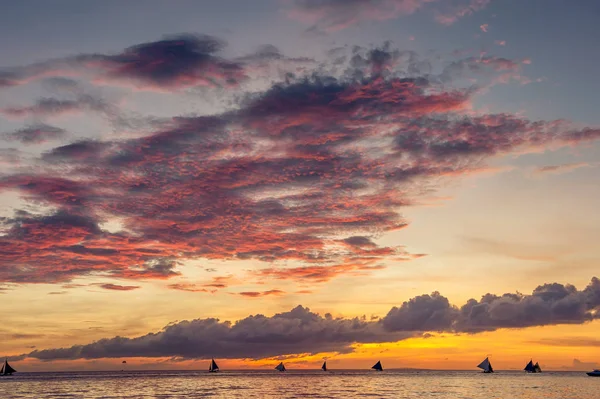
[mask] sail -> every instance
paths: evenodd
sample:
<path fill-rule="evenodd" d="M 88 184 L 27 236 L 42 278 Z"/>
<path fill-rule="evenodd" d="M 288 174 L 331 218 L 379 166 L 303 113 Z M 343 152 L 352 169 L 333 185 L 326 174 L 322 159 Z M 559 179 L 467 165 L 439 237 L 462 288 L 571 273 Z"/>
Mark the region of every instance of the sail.
<path fill-rule="evenodd" d="M 326 361 L 325 361 L 322 366 L 323 367 L 321 367 L 323 371 L 327 371 Z"/>
<path fill-rule="evenodd" d="M 209 371 L 218 371 L 219 369 L 218 365 L 217 364 L 213 358 L 209 367 Z"/>
<path fill-rule="evenodd" d="M 378 361 L 373 367 L 372 365 L 372 369 L 374 369 L 378 371 L 382 371 L 383 369 L 380 361 Z"/>
<path fill-rule="evenodd" d="M 531 372 L 535 372 L 535 368 L 531 359 L 530 361 L 526 366 L 524 369 L 524 371 Z"/>
<path fill-rule="evenodd" d="M 486 372 L 493 372 L 493 370 L 488 358 L 486 356 L 486 359 L 480 363 L 477 367 L 483 369 L 485 373 Z"/>
<path fill-rule="evenodd" d="M 0 370 L 0 375 L 9 375 L 17 371 L 9 365 L 6 359 L 4 363 L 4 364 Z"/>
<path fill-rule="evenodd" d="M 535 362 L 537 363 L 533 366 L 535 371 L 536 372 L 542 372 L 541 367 L 540 367 L 538 362 Z"/>
<path fill-rule="evenodd" d="M 276 365 L 275 369 L 281 372 L 287 371 L 286 370 L 286 369 L 283 363 L 281 362 L 277 367 Z"/>

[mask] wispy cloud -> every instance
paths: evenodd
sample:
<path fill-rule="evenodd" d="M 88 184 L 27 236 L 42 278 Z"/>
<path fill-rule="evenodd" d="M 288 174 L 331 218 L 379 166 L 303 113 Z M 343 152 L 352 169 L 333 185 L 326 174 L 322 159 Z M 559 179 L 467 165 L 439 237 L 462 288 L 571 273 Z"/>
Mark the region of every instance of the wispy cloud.
<path fill-rule="evenodd" d="M 285 292 L 281 290 L 275 289 L 271 290 L 263 291 L 251 291 L 239 292 L 238 294 L 242 296 L 253 298 L 268 296 L 280 296 L 285 294 Z"/>
<path fill-rule="evenodd" d="M 458 0 L 451 4 L 438 0 L 372 0 L 368 1 L 360 0 L 292 0 L 288 2 L 291 6 L 287 11 L 289 17 L 310 25 L 308 31 L 319 32 L 333 32 L 348 28 L 365 21 L 382 21 L 395 19 L 403 15 L 410 15 L 422 9 L 427 9 L 435 14 L 435 20 L 444 25 L 451 25 L 461 18 L 472 14 L 485 8 L 491 0 Z"/>
<path fill-rule="evenodd" d="M 96 284 L 101 288 L 102 288 L 106 290 L 121 291 L 129 291 L 141 288 L 140 286 L 123 285 L 119 285 L 110 283 L 104 283 L 100 284 Z"/>
<path fill-rule="evenodd" d="M 63 138 L 67 135 L 67 131 L 61 128 L 45 124 L 34 124 L 21 129 L 16 130 L 12 132 L 5 133 L 4 136 L 7 140 L 14 140 L 19 141 L 24 144 L 39 144 Z"/>
<path fill-rule="evenodd" d="M 539 167 L 535 169 L 534 173 L 539 174 L 559 174 L 568 173 L 577 169 L 598 166 L 597 164 L 584 162 L 580 162 L 576 163 L 570 163 L 555 165 L 548 165 Z"/>

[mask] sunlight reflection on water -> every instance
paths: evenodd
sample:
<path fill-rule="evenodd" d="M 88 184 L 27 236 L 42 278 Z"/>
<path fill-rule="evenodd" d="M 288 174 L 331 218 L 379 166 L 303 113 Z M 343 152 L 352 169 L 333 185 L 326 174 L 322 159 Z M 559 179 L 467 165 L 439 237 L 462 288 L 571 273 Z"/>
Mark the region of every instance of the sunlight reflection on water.
<path fill-rule="evenodd" d="M 108 373 L 20 373 L 12 377 L 0 378 L 0 390 L 3 398 L 104 398 L 154 398 L 158 399 L 187 398 L 413 398 L 434 398 L 463 399 L 471 398 L 532 399 L 588 399 L 599 398 L 600 378 L 591 378 L 580 372 L 545 372 L 541 374 L 530 375 L 519 372 L 503 372 L 487 375 L 478 372 L 452 371 L 401 371 L 387 370 L 381 373 L 366 371 L 333 371 L 325 373 L 314 371 L 291 371 L 284 373 L 266 371 L 228 371 L 212 374 L 204 372 L 159 372 L 151 371 Z"/>

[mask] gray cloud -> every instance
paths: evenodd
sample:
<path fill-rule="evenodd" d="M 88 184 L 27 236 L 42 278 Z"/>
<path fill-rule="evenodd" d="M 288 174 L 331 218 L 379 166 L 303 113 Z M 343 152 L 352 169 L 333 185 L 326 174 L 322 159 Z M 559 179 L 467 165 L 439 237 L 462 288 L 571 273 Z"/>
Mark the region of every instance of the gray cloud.
<path fill-rule="evenodd" d="M 162 331 L 131 339 L 122 337 L 101 340 L 91 344 L 58 349 L 38 350 L 32 352 L 27 356 L 43 360 L 116 357 L 145 356 L 150 357 L 175 356 L 189 358 L 202 358 L 216 356 L 223 358 L 261 358 L 288 354 L 330 352 L 351 352 L 351 344 L 357 342 L 372 342 L 393 341 L 408 337 L 407 333 L 392 333 L 384 331 L 380 324 L 368 322 L 359 318 L 349 319 L 337 319 L 328 314 L 321 316 L 299 305 L 291 311 L 277 314 L 271 317 L 260 315 L 250 316 L 235 323 L 222 322 L 217 319 L 200 319 L 181 322 L 167 326 Z"/>
<path fill-rule="evenodd" d="M 600 280 L 594 277 L 585 289 L 579 290 L 572 286 L 555 283 L 538 286 L 530 295 L 506 293 L 500 296 L 485 294 L 480 301 L 472 299 L 460 308 L 451 305 L 447 298 L 436 292 L 415 297 L 392 309 L 382 318 L 335 318 L 328 314 L 321 316 L 301 306 L 270 317 L 262 315 L 249 316 L 234 323 L 220 321 L 213 318 L 171 323 L 161 331 L 134 338 L 117 337 L 102 340 L 86 345 L 78 345 L 68 348 L 37 350 L 23 356 L 44 360 L 116 357 L 161 357 L 204 358 L 215 356 L 223 358 L 257 358 L 306 353 L 335 352 L 350 352 L 354 343 L 391 342 L 422 335 L 428 331 L 443 331 L 451 333 L 467 332 L 474 333 L 502 328 L 520 328 L 553 324 L 585 323 L 593 319 L 600 308 Z"/>
<path fill-rule="evenodd" d="M 67 131 L 61 128 L 45 124 L 34 124 L 11 132 L 4 135 L 6 139 L 19 141 L 24 144 L 37 144 L 62 138 L 66 136 Z"/>

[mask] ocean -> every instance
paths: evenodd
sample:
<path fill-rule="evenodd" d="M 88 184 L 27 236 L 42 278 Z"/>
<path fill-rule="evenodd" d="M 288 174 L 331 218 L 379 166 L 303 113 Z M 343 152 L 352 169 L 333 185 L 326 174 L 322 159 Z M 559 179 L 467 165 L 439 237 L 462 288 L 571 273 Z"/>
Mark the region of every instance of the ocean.
<path fill-rule="evenodd" d="M 407 371 L 393 370 L 377 371 L 335 370 L 326 372 L 293 370 L 283 373 L 268 371 L 222 371 L 218 373 L 210 373 L 203 371 L 144 371 L 64 373 L 18 373 L 11 377 L 0 377 L 0 392 L 2 399 L 13 398 L 41 399 L 46 398 L 128 398 L 135 399 L 214 398 L 415 398 L 423 399 L 432 398 L 465 399 L 474 398 L 503 399 L 600 399 L 600 378 L 589 377 L 583 372 L 544 372 L 540 374 L 529 374 L 513 371 L 502 371 L 492 374 L 484 374 L 477 371 Z"/>

